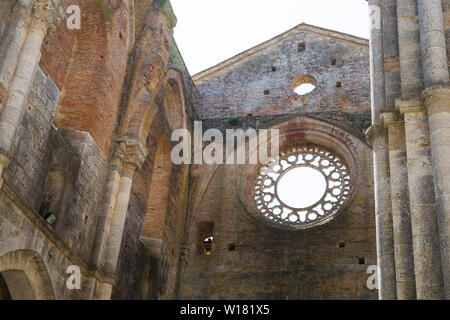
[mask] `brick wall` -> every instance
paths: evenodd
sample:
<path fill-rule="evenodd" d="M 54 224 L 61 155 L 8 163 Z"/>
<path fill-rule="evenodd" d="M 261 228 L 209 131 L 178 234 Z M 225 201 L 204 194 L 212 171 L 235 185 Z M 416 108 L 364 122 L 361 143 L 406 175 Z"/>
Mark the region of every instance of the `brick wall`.
<path fill-rule="evenodd" d="M 299 114 L 306 114 L 333 122 L 350 130 L 362 137 L 365 129 L 370 126 L 369 59 L 368 42 L 369 41 L 305 25 L 300 26 L 284 34 L 193 77 L 199 92 L 199 98 L 197 110 L 200 119 L 215 123 L 209 126 L 225 125 L 230 118 L 239 117 L 242 122 L 253 121 L 253 126 L 257 120 L 266 124 L 287 116 Z M 292 90 L 293 81 L 300 75 L 311 75 L 316 79 L 317 89 L 306 96 L 299 96 Z M 305 51 L 298 52 L 298 43 L 305 43 Z M 263 93 L 268 89 L 268 94 Z M 336 60 L 334 66 L 332 60 Z M 341 86 L 337 87 L 339 81 Z"/>
<path fill-rule="evenodd" d="M 371 291 L 366 287 L 368 265 L 376 264 L 375 222 L 373 197 L 372 150 L 363 142 L 364 132 L 370 124 L 369 65 L 368 42 L 364 40 L 310 26 L 302 25 L 297 28 L 193 77 L 199 91 L 197 111 L 205 128 L 262 128 L 285 123 L 299 115 L 322 119 L 346 130 L 347 140 L 357 152 L 358 187 L 350 206 L 334 220 L 324 225 L 301 231 L 286 231 L 267 226 L 250 215 L 242 201 L 242 190 L 239 186 L 247 179 L 243 167 L 235 165 L 219 166 L 216 171 L 213 166 L 194 167 L 192 174 L 198 181 L 193 190 L 192 212 L 188 231 L 189 261 L 182 274 L 181 298 L 190 299 L 377 299 L 377 291 Z M 198 228 L 204 222 L 214 223 L 212 253 L 209 257 L 199 250 Z M 317 87 L 315 91 L 301 97 L 292 91 L 295 79 L 302 75 L 311 75 L 315 80 Z M 301 134 L 289 138 L 289 143 L 301 143 L 305 136 Z M 326 145 L 334 143 L 325 140 Z"/>

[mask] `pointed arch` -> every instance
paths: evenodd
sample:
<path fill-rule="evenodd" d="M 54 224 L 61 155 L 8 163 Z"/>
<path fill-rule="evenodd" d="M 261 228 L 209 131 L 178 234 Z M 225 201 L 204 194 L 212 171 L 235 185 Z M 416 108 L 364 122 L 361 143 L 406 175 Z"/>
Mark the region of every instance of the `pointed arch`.
<path fill-rule="evenodd" d="M 158 142 L 154 162 L 148 200 L 146 208 L 143 237 L 147 239 L 162 240 L 163 235 L 168 204 L 170 182 L 172 170 L 172 162 L 170 158 L 171 146 L 171 142 L 168 136 L 162 136 Z"/>

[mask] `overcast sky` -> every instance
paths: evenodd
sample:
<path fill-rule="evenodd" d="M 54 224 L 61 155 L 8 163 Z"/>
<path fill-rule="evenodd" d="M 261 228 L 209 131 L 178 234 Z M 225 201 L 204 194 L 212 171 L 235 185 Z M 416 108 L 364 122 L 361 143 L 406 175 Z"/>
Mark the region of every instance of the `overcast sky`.
<path fill-rule="evenodd" d="M 369 37 L 368 12 L 367 0 L 170 0 L 178 20 L 175 30 L 175 38 L 189 70 L 192 75 L 217 64 L 235 55 L 290 29 L 303 22 L 365 38 Z"/>

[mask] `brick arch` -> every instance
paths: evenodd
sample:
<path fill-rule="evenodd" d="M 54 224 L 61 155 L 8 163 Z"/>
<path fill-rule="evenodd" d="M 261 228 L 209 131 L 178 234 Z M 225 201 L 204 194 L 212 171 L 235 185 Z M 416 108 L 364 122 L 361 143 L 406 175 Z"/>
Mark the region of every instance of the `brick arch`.
<path fill-rule="evenodd" d="M 156 100 L 161 97 L 162 103 L 157 104 L 162 106 L 163 112 L 162 113 L 167 121 L 170 129 L 186 128 L 186 110 L 184 85 L 184 81 L 181 73 L 176 69 L 161 70 L 163 61 L 160 58 L 145 70 L 147 71 L 141 73 L 141 78 L 142 86 L 136 95 L 137 98 L 131 98 L 130 108 L 125 117 L 122 132 L 134 136 L 138 136 L 145 142 L 155 116 L 158 112 Z"/>
<path fill-rule="evenodd" d="M 186 113 L 184 96 L 182 82 L 178 75 L 175 77 L 170 74 L 165 84 L 164 89 L 164 98 L 163 102 L 165 115 L 169 125 L 172 130 L 186 127 Z"/>
<path fill-rule="evenodd" d="M 132 108 L 135 112 L 130 117 L 126 119 L 124 125 L 125 129 L 124 133 L 129 136 L 135 136 L 140 137 L 142 141 L 146 141 L 149 131 L 155 117 L 158 113 L 158 107 L 152 95 L 147 88 L 143 87 L 137 97 L 132 104 Z"/>
<path fill-rule="evenodd" d="M 169 136 L 164 135 L 159 138 L 154 159 L 149 192 L 146 208 L 146 212 L 144 225 L 143 238 L 159 242 L 162 241 L 166 215 L 168 206 L 170 181 L 172 173 L 171 148 L 171 142 Z"/>
<path fill-rule="evenodd" d="M 40 300 L 54 300 L 55 296 L 53 286 L 48 271 L 42 258 L 37 252 L 29 250 L 18 250 L 7 253 L 0 257 L 0 272 L 5 280 L 9 290 L 13 299 Z"/>
<path fill-rule="evenodd" d="M 103 3 L 99 1 L 79 1 L 82 17 L 80 30 L 74 32 L 73 49 L 62 84 L 62 95 L 57 109 L 56 122 L 59 126 L 74 130 L 88 132 L 105 154 L 109 154 L 112 146 L 114 132 L 117 124 L 119 104 L 128 56 L 132 33 L 128 1 L 116 0 Z M 54 69 L 59 67 L 49 62 Z"/>
<path fill-rule="evenodd" d="M 359 162 L 359 157 L 355 149 L 355 142 L 361 140 L 348 131 L 324 120 L 302 115 L 300 116 L 293 116 L 277 122 L 266 129 L 280 129 L 280 150 L 296 143 L 300 139 L 305 139 L 310 142 L 321 145 L 335 151 L 345 159 L 352 171 L 358 181 L 359 184 L 364 182 L 358 180 L 361 175 L 360 168 L 354 164 Z M 224 166 L 220 164 L 208 165 L 207 172 L 198 184 L 196 188 L 196 196 L 193 203 L 193 219 L 191 219 L 190 228 L 195 221 L 200 208 L 211 182 Z M 244 195 L 252 193 L 253 181 L 251 177 L 257 171 L 258 165 L 246 165 L 242 166 L 242 175 L 244 183 L 238 186 L 240 190 L 241 197 L 241 201 L 245 207 L 249 208 L 253 207 L 253 201 L 246 198 Z"/>

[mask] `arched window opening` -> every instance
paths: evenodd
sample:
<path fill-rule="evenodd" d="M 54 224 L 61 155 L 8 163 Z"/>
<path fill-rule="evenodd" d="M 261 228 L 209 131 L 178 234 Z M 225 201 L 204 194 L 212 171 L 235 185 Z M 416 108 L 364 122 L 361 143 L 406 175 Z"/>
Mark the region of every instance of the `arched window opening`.
<path fill-rule="evenodd" d="M 204 240 L 204 254 L 209 256 L 210 255 L 211 255 L 212 250 L 212 246 L 214 239 L 214 237 L 209 237 Z"/>
<path fill-rule="evenodd" d="M 6 271 L 3 271 L 0 275 L 4 281 L 5 286 L 6 284 L 7 295 L 8 293 L 11 300 L 35 300 L 36 298 L 30 283 L 26 275 L 23 271 L 15 270 L 10 270 Z"/>
<path fill-rule="evenodd" d="M 159 139 L 155 156 L 150 187 L 150 191 L 147 206 L 146 217 L 144 227 L 144 232 L 143 237 L 149 239 L 162 240 L 163 236 L 166 217 L 166 213 L 168 204 L 170 183 L 172 167 L 172 162 L 170 157 L 171 151 L 171 143 L 168 137 L 165 136 Z"/>
<path fill-rule="evenodd" d="M 11 294 L 4 278 L 0 272 L 0 300 L 12 300 Z"/>
<path fill-rule="evenodd" d="M 200 222 L 196 225 L 197 229 L 197 239 L 196 250 L 198 255 L 206 255 L 208 256 L 212 254 L 213 245 L 214 241 L 213 228 L 214 230 L 214 223 L 209 221 L 204 221 L 206 222 Z"/>

